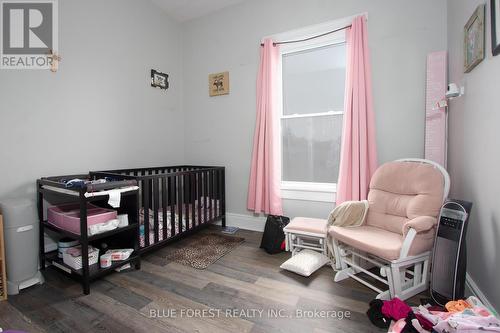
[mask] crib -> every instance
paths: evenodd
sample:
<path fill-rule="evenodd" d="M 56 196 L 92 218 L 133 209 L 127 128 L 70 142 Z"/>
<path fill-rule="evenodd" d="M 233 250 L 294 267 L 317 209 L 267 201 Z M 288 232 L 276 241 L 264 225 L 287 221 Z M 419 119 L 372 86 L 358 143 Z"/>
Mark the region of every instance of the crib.
<path fill-rule="evenodd" d="M 140 232 L 140 251 L 143 253 L 160 247 L 191 234 L 215 221 L 220 220 L 223 227 L 225 227 L 225 168 L 208 166 L 184 166 L 177 166 L 112 170 L 90 172 L 94 177 L 119 177 L 137 180 L 140 188 L 139 208 Z"/>

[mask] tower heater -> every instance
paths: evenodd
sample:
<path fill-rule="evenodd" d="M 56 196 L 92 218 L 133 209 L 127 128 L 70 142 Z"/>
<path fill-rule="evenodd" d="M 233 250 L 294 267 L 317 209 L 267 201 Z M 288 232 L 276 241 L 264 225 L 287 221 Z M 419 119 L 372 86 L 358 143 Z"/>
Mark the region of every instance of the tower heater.
<path fill-rule="evenodd" d="M 431 298 L 440 305 L 445 305 L 449 300 L 463 299 L 464 295 L 466 268 L 466 233 L 469 215 L 472 207 L 472 203 L 464 201 L 451 199 L 446 201 L 442 207 L 440 212 L 433 253 L 430 287 Z"/>

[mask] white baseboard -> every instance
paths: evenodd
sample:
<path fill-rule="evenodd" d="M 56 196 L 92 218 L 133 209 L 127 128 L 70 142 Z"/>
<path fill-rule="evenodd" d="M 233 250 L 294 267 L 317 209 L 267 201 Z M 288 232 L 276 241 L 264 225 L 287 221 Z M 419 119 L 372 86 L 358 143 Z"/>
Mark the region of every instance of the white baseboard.
<path fill-rule="evenodd" d="M 241 229 L 249 230 L 254 231 L 263 232 L 265 226 L 266 218 L 262 216 L 255 216 L 240 214 L 230 213 L 226 213 L 226 225 L 229 226 L 237 227 Z M 220 225 L 221 223 L 219 220 L 216 224 Z"/>
<path fill-rule="evenodd" d="M 486 296 L 480 289 L 476 283 L 467 272 L 466 275 L 466 286 L 473 294 L 475 296 L 489 309 L 493 311 L 498 318 L 498 314 L 493 306 L 488 300 Z"/>

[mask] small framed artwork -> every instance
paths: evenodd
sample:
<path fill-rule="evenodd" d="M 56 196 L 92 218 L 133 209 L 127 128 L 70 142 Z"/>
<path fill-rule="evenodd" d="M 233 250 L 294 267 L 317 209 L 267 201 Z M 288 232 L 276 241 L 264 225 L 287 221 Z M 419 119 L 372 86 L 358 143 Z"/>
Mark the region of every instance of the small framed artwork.
<path fill-rule="evenodd" d="M 490 8 L 491 12 L 491 34 L 492 48 L 492 52 L 493 56 L 500 54 L 500 0 L 491 0 L 491 4 Z"/>
<path fill-rule="evenodd" d="M 464 72 L 467 73 L 471 71 L 475 67 L 484 59 L 485 53 L 485 27 L 484 23 L 485 11 L 485 5 L 483 4 L 478 6 L 473 14 L 468 21 L 464 28 Z"/>
<path fill-rule="evenodd" d="M 211 97 L 216 96 L 229 94 L 229 72 L 225 72 L 217 73 L 209 75 L 209 94 Z"/>
<path fill-rule="evenodd" d="M 169 84 L 168 79 L 169 75 L 164 73 L 162 73 L 152 69 L 151 72 L 151 85 L 152 87 L 156 87 L 161 89 L 165 89 L 165 90 L 169 88 Z"/>

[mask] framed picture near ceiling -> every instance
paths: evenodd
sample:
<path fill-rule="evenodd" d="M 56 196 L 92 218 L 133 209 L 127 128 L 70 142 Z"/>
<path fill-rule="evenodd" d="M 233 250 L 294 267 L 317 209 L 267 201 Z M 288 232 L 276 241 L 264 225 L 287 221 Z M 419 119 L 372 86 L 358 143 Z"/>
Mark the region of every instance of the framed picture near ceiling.
<path fill-rule="evenodd" d="M 492 50 L 493 56 L 500 54 L 500 0 L 491 0 L 491 4 L 490 8 L 491 12 L 491 32 Z"/>
<path fill-rule="evenodd" d="M 165 89 L 165 90 L 169 88 L 169 84 L 168 79 L 169 75 L 164 73 L 159 72 L 153 69 L 151 71 L 151 86 L 156 88 Z"/>
<path fill-rule="evenodd" d="M 229 72 L 225 72 L 210 74 L 209 77 L 209 96 L 216 96 L 229 94 Z"/>
<path fill-rule="evenodd" d="M 485 53 L 485 27 L 484 23 L 485 11 L 485 5 L 483 4 L 477 7 L 475 11 L 466 24 L 464 28 L 464 72 L 467 73 L 471 71 L 475 67 L 484 59 Z"/>

